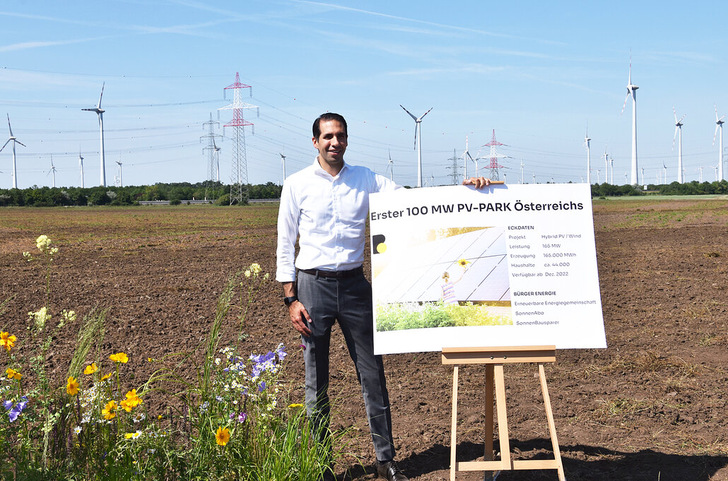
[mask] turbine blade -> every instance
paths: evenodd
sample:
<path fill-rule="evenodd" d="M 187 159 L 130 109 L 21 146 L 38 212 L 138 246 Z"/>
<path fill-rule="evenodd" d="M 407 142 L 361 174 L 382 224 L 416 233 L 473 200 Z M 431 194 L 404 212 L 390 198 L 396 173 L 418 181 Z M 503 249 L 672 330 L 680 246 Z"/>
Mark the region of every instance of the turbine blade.
<path fill-rule="evenodd" d="M 9 115 L 8 113 L 7 115 L 8 125 L 10 136 L 11 137 L 13 137 L 13 135 L 10 122 Z M 716 112 L 716 119 L 717 117 L 717 110 Z"/>
<path fill-rule="evenodd" d="M 675 108 L 673 106 L 673 111 L 675 123 L 676 125 L 678 122 Z"/>
<path fill-rule="evenodd" d="M 10 141 L 12 139 L 8 139 L 5 143 L 1 149 L 0 147 L 0 153 Z"/>
<path fill-rule="evenodd" d="M 622 115 L 626 107 L 626 104 L 628 97 L 629 99 L 630 93 L 628 88 L 627 96 L 625 98 L 622 109 L 620 113 L 620 115 Z"/>
<path fill-rule="evenodd" d="M 21 145 L 21 146 L 26 147 L 26 145 L 16 139 L 15 138 L 14 142 Z"/>
<path fill-rule="evenodd" d="M 418 120 L 422 121 L 421 120 L 435 107 L 431 107 L 428 111 L 423 114 Z"/>
<path fill-rule="evenodd" d="M 674 150 L 675 141 L 678 131 L 678 126 L 676 125 L 675 129 L 672 143 L 672 147 L 671 150 Z"/>
<path fill-rule="evenodd" d="M 101 103 L 104 90 L 105 85 L 105 81 L 102 85 L 101 93 L 100 96 L 99 101 L 97 107 L 99 110 L 101 107 Z"/>
<path fill-rule="evenodd" d="M 715 144 L 715 142 L 720 124 L 716 123 L 716 128 L 715 128 L 713 140 L 712 145 L 713 147 Z"/>
<path fill-rule="evenodd" d="M 415 123 L 414 138 L 414 143 L 413 150 L 416 149 L 417 141 L 417 123 Z"/>
<path fill-rule="evenodd" d="M 403 106 L 400 103 L 400 107 L 414 120 L 417 121 L 417 118 L 411 113 Z"/>

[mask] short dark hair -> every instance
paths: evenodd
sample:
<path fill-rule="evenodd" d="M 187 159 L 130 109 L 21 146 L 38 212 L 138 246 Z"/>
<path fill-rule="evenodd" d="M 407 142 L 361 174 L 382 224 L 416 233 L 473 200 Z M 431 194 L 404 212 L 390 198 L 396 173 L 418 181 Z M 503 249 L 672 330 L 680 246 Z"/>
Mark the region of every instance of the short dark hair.
<path fill-rule="evenodd" d="M 327 112 L 322 114 L 314 120 L 312 131 L 313 129 L 313 136 L 316 140 L 321 136 L 320 123 L 322 121 L 330 121 L 334 120 L 339 122 L 343 125 L 345 133 L 348 135 L 348 129 L 346 121 L 342 115 L 335 113 Z"/>

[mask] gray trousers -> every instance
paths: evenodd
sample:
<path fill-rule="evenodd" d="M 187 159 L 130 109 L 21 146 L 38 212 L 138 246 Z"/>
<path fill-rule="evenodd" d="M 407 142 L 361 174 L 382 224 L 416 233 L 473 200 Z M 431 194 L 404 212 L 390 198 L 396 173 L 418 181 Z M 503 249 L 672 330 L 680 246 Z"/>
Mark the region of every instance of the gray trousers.
<path fill-rule="evenodd" d="M 338 321 L 348 347 L 349 353 L 355 365 L 365 404 L 371 434 L 377 459 L 382 462 L 392 460 L 395 454 L 392 435 L 390 406 L 381 356 L 375 356 L 373 352 L 373 323 L 371 286 L 362 273 L 351 277 L 339 278 L 322 277 L 298 271 L 297 295 L 307 310 L 313 322 L 308 325 L 313 334 L 309 337 L 303 337 L 305 368 L 305 398 L 307 410 L 316 427 L 328 428 L 330 413 L 328 390 L 329 378 L 329 355 L 331 328 Z"/>

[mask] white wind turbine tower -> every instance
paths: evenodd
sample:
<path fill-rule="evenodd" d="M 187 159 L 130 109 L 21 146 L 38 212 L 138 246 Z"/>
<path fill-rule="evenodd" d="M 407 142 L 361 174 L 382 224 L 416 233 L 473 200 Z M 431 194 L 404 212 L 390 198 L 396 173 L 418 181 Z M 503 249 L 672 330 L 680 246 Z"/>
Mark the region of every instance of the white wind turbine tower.
<path fill-rule="evenodd" d="M 100 132 L 100 180 L 101 186 L 106 187 L 105 162 L 104 140 L 103 119 L 103 114 L 105 110 L 101 108 L 101 104 L 105 83 L 103 82 L 101 92 L 97 106 L 94 108 L 84 108 L 83 111 L 88 111 L 95 112 L 98 117 Z"/>
<path fill-rule="evenodd" d="M 717 105 L 715 108 L 716 124 L 716 128 L 714 133 L 713 146 L 715 145 L 715 140 L 719 130 L 720 130 L 719 147 L 718 179 L 719 182 L 724 180 L 723 161 L 723 138 L 722 129 L 724 122 L 725 115 L 718 117 Z"/>
<path fill-rule="evenodd" d="M 16 158 L 16 154 L 15 143 L 19 144 L 24 147 L 27 147 L 21 142 L 13 135 L 11 126 L 9 118 L 9 114 L 7 114 L 9 133 L 9 138 L 0 150 L 0 153 L 5 147 L 9 142 L 13 141 L 12 150 L 12 158 L 13 156 L 12 165 L 12 185 L 13 189 L 17 189 L 17 177 Z"/>
<path fill-rule="evenodd" d="M 121 161 L 116 161 L 116 163 L 118 166 L 118 173 L 119 171 L 118 178 L 118 185 L 119 187 L 123 187 L 122 172 L 122 165 L 123 165 Z"/>
<path fill-rule="evenodd" d="M 213 146 L 215 158 L 216 181 L 219 183 L 220 181 L 220 176 L 219 153 L 221 149 L 221 147 L 217 147 L 215 139 L 213 136 Z"/>
<path fill-rule="evenodd" d="M 678 136 L 678 172 L 677 183 L 684 183 L 683 171 L 682 148 L 682 126 L 684 125 L 682 122 L 685 117 L 685 114 L 678 120 L 675 110 L 673 106 L 673 110 L 675 122 L 675 130 L 673 140 L 673 145 L 672 147 L 674 151 L 675 137 Z"/>
<path fill-rule="evenodd" d="M 584 140 L 585 144 L 587 153 L 587 182 L 590 186 L 591 184 L 591 172 L 590 151 L 590 140 L 591 140 L 588 135 L 588 127 L 587 129 Z"/>
<path fill-rule="evenodd" d="M 389 171 L 390 176 L 390 180 L 393 181 L 393 161 L 391 157 L 391 152 L 389 149 L 388 152 L 389 158 L 387 168 L 386 170 Z"/>
<path fill-rule="evenodd" d="M 285 163 L 286 157 L 284 154 L 280 153 L 279 154 L 281 158 L 282 167 L 282 171 L 283 181 L 285 181 L 286 177 L 286 167 Z"/>
<path fill-rule="evenodd" d="M 409 115 L 410 115 L 415 122 L 415 130 L 414 143 L 417 150 L 418 158 L 418 162 L 417 187 L 422 187 L 422 168 L 421 145 L 421 125 L 422 119 L 433 109 L 431 108 L 420 117 L 416 117 L 400 104 L 400 107 Z M 417 141 L 419 136 L 419 142 Z"/>
<path fill-rule="evenodd" d="M 478 177 L 478 164 L 477 157 L 473 158 L 469 151 L 469 140 L 467 135 L 466 137 L 466 148 L 463 154 L 465 165 L 465 178 L 468 179 L 467 167 L 468 159 L 475 163 L 475 174 L 474 176 Z"/>
<path fill-rule="evenodd" d="M 637 185 L 638 181 L 637 143 L 637 129 L 636 122 L 637 124 L 636 107 L 636 92 L 639 87 L 636 85 L 632 84 L 631 75 L 631 61 L 630 59 L 629 75 L 628 79 L 627 92 L 622 111 L 623 112 L 626 106 L 627 98 L 632 97 L 633 105 L 632 114 L 632 146 L 631 173 L 631 185 Z"/>
<path fill-rule="evenodd" d="M 52 173 L 53 182 L 52 187 L 55 188 L 56 186 L 56 179 L 55 175 L 56 173 L 56 169 L 53 162 L 52 155 L 50 159 L 51 167 L 48 172 L 47 175 Z"/>
<path fill-rule="evenodd" d="M 85 187 L 84 182 L 84 176 L 83 163 L 83 159 L 84 159 L 81 154 L 81 151 L 79 151 L 79 162 L 81 181 L 81 188 L 83 188 Z"/>

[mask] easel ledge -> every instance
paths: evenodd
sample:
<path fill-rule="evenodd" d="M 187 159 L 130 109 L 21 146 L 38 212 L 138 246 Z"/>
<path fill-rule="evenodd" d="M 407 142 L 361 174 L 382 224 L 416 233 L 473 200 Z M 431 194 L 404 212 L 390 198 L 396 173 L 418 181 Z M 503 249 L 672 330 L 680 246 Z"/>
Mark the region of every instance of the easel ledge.
<path fill-rule="evenodd" d="M 497 471 L 544 469 L 556 469 L 559 481 L 565 481 L 565 478 L 545 376 L 544 363 L 555 363 L 555 345 L 542 346 L 474 347 L 451 347 L 442 349 L 442 364 L 453 365 L 453 379 L 451 433 L 451 454 L 450 481 L 455 481 L 457 471 L 491 471 L 494 475 L 485 479 L 495 479 Z M 514 460 L 511 455 L 506 409 L 506 393 L 504 379 L 504 365 L 516 363 L 537 363 L 549 430 L 554 454 L 554 458 L 549 460 Z M 459 364 L 486 364 L 486 432 L 484 461 L 466 462 L 457 462 L 457 416 Z M 495 461 L 493 441 L 494 415 L 493 411 L 494 401 L 497 412 L 501 459 Z"/>
<path fill-rule="evenodd" d="M 442 350 L 442 364 L 450 365 L 461 364 L 500 364 L 523 363 L 544 363 L 555 362 L 556 356 L 556 347 L 553 345 L 544 345 L 542 346 L 518 346 L 496 347 L 444 347 Z"/>

